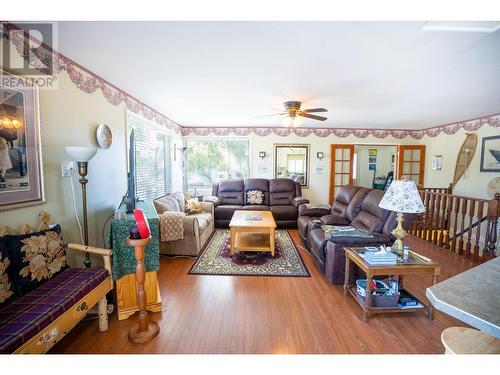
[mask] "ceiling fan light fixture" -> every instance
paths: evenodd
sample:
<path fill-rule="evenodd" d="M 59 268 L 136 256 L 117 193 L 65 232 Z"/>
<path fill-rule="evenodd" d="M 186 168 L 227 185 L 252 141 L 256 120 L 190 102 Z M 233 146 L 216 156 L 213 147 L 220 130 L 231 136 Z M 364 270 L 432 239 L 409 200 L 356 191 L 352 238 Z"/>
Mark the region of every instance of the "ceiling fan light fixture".
<path fill-rule="evenodd" d="M 292 125 L 292 121 L 294 121 L 290 118 L 292 117 L 287 116 L 283 118 L 282 123 L 284 126 L 289 127 Z"/>
<path fill-rule="evenodd" d="M 292 119 L 292 125 L 294 128 L 300 126 L 302 123 L 302 119 L 299 117 L 297 116 Z"/>

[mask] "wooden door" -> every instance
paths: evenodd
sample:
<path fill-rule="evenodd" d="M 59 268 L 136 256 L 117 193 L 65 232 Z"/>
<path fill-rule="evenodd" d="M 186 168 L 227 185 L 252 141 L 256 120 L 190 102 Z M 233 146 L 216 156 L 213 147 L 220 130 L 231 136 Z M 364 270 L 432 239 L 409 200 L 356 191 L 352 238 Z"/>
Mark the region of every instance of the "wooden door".
<path fill-rule="evenodd" d="M 352 184 L 353 180 L 353 168 L 354 148 L 354 144 L 332 144 L 331 149 L 330 183 L 329 198 L 330 205 L 332 204 L 336 195 L 342 186 Z"/>
<path fill-rule="evenodd" d="M 398 147 L 398 157 L 397 178 L 400 179 L 403 175 L 409 180 L 415 181 L 416 185 L 422 187 L 424 180 L 425 154 L 425 145 L 402 145 Z"/>

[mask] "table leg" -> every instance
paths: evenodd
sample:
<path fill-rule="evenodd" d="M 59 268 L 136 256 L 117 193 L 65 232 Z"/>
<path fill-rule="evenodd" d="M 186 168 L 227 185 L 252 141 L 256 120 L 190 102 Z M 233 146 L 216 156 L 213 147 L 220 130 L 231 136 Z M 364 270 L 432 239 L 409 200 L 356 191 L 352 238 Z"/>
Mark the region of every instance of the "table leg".
<path fill-rule="evenodd" d="M 429 303 L 428 310 L 428 319 L 433 320 L 434 318 L 434 308 L 432 304 L 433 303 Z M 438 283 L 438 280 L 439 274 L 435 272 L 432 276 L 432 285 L 434 285 Z"/>
<path fill-rule="evenodd" d="M 235 252 L 234 248 L 235 244 L 235 240 L 236 232 L 235 228 L 230 227 L 230 256 L 233 256 Z"/>
<path fill-rule="evenodd" d="M 404 289 L 404 276 L 402 275 L 398 275 L 398 279 L 399 289 Z"/>
<path fill-rule="evenodd" d="M 346 256 L 345 265 L 345 271 L 344 290 L 344 295 L 348 295 L 349 282 L 350 276 L 350 260 L 348 256 Z"/>
<path fill-rule="evenodd" d="M 273 258 L 275 255 L 275 229 L 273 228 L 271 228 L 270 233 L 270 240 L 271 254 Z"/>
<path fill-rule="evenodd" d="M 372 305 L 372 292 L 373 288 L 372 285 L 373 279 L 371 274 L 367 272 L 367 284 L 365 302 L 363 317 L 363 321 L 367 321 L 370 316 L 370 312 L 369 310 Z"/>

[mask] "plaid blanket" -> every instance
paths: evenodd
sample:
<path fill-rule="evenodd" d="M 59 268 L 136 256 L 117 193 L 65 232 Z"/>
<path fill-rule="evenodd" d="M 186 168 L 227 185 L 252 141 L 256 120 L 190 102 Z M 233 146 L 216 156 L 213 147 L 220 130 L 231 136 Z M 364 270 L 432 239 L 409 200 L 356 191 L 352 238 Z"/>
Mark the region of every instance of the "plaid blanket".
<path fill-rule="evenodd" d="M 336 237 L 348 237 L 369 238 L 373 238 L 372 234 L 366 231 L 356 229 L 350 230 L 340 230 L 336 229 L 336 226 L 332 225 L 322 225 L 321 228 L 325 233 L 325 238 L 330 239 Z"/>
<path fill-rule="evenodd" d="M 162 242 L 171 241 L 175 241 L 184 238 L 184 217 L 187 215 L 183 212 L 173 212 L 167 211 L 159 215 L 160 229 L 160 237 Z"/>

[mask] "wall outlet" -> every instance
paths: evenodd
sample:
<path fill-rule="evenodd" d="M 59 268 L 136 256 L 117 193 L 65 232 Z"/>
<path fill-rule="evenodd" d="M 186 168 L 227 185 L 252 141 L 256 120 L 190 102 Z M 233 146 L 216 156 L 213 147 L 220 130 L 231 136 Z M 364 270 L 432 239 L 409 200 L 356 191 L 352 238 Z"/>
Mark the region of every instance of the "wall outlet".
<path fill-rule="evenodd" d="M 68 162 L 70 163 L 62 163 L 61 165 L 61 169 L 62 177 L 71 177 L 73 172 L 73 162 Z"/>

